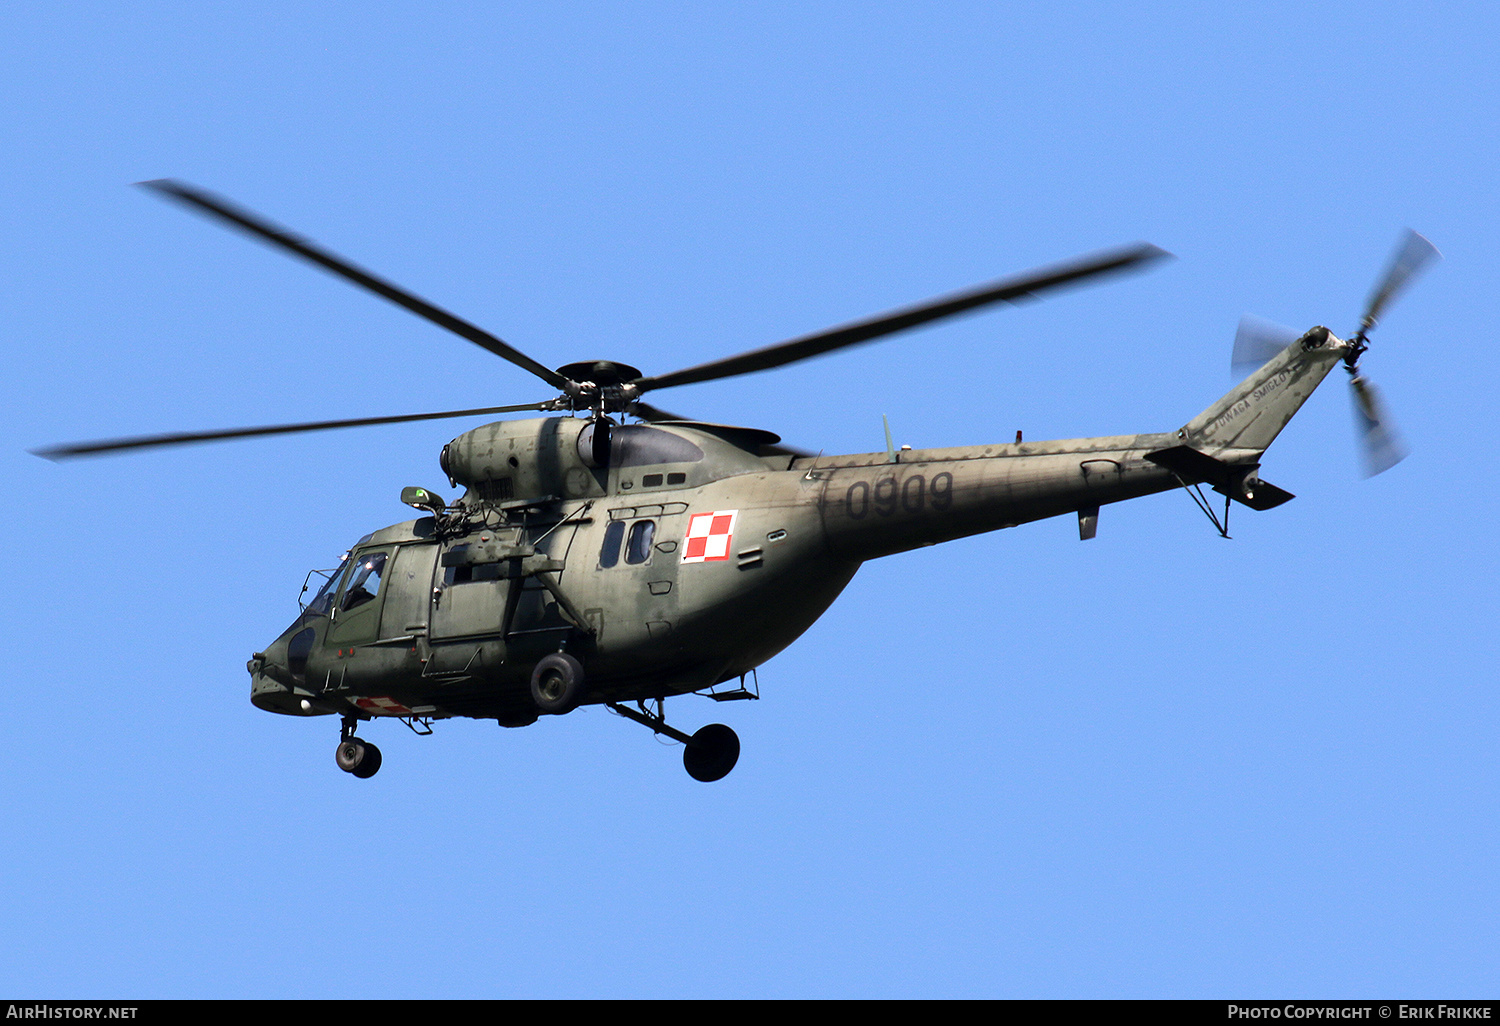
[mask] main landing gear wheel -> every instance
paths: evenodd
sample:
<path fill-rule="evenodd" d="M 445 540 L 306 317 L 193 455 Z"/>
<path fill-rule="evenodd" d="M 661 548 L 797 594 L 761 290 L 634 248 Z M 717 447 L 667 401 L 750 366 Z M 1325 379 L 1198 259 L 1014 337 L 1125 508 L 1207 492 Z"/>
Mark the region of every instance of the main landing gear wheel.
<path fill-rule="evenodd" d="M 578 659 L 566 653 L 553 653 L 542 658 L 536 665 L 531 676 L 530 687 L 534 702 L 542 712 L 557 715 L 565 714 L 578 706 L 584 696 L 584 675 L 582 666 Z"/>
<path fill-rule="evenodd" d="M 350 736 L 340 742 L 336 751 L 336 762 L 340 769 L 362 779 L 370 779 L 379 769 L 382 762 L 382 756 L 379 748 L 372 743 Z"/>
<path fill-rule="evenodd" d="M 702 782 L 716 781 L 727 775 L 736 765 L 740 752 L 740 742 L 735 732 L 728 726 L 721 724 L 709 724 L 690 735 L 665 723 L 662 710 L 664 698 L 656 698 L 657 708 L 655 714 L 646 709 L 646 700 L 638 701 L 638 710 L 616 702 L 606 702 L 607 707 L 616 713 L 650 728 L 655 734 L 662 734 L 684 745 L 683 761 L 686 771 L 695 779 Z"/>
<path fill-rule="evenodd" d="M 735 766 L 740 753 L 740 743 L 736 733 L 728 726 L 721 724 L 709 724 L 695 732 L 685 746 L 683 756 L 684 767 L 690 776 L 701 782 L 717 781 L 727 775 Z"/>

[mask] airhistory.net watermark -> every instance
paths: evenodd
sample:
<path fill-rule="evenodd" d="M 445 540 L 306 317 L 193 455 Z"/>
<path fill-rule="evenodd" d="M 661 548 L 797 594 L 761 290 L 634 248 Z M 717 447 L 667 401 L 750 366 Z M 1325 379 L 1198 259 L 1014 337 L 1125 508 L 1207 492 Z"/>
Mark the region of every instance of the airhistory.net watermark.
<path fill-rule="evenodd" d="M 134 1019 L 139 1006 L 96 1006 L 65 1004 L 26 1003 L 24 1004 L 8 1004 L 5 1019 Z"/>

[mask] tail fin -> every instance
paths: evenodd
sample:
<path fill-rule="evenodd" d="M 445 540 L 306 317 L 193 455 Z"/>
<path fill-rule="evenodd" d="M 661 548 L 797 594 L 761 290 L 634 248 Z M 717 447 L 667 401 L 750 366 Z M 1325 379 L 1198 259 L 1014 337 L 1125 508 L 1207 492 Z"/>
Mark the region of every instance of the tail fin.
<path fill-rule="evenodd" d="M 1325 328 L 1316 326 L 1276 355 L 1185 426 L 1178 434 L 1186 443 L 1206 453 L 1218 453 L 1227 450 L 1264 451 L 1343 357 L 1348 346 Z"/>

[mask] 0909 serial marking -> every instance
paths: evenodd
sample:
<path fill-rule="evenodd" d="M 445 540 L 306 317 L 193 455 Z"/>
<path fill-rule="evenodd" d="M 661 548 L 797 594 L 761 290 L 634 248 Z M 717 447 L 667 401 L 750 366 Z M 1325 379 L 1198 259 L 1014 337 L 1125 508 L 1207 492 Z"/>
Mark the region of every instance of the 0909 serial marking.
<path fill-rule="evenodd" d="M 851 519 L 862 520 L 872 511 L 879 516 L 890 516 L 900 509 L 909 513 L 921 513 L 929 504 L 934 511 L 945 512 L 952 507 L 953 474 L 943 471 L 933 476 L 929 492 L 926 479 L 923 474 L 910 474 L 898 480 L 895 476 L 882 477 L 875 482 L 873 490 L 868 482 L 862 480 L 852 483 L 847 490 L 845 500 L 845 513 Z"/>

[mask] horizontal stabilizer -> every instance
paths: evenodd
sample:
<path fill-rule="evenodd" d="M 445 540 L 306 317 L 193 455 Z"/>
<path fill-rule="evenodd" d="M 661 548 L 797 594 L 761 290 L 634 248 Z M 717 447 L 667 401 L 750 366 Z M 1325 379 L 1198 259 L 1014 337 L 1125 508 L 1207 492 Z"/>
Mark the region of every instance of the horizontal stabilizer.
<path fill-rule="evenodd" d="M 1208 482 L 1219 484 L 1221 479 L 1227 480 L 1229 465 L 1189 446 L 1181 445 L 1148 453 L 1146 459 L 1175 472 L 1178 476 L 1191 483 Z"/>
<path fill-rule="evenodd" d="M 1267 510 L 1283 504 L 1295 498 L 1294 494 L 1263 481 L 1258 481 L 1246 496 L 1231 496 L 1243 504 L 1258 511 Z"/>
<path fill-rule="evenodd" d="M 1231 464 L 1210 456 L 1190 446 L 1182 445 L 1147 453 L 1146 459 L 1175 473 L 1185 484 L 1208 483 L 1217 491 L 1253 509 L 1264 510 L 1276 507 L 1294 498 L 1293 494 L 1259 479 L 1257 474 L 1258 464 Z"/>

